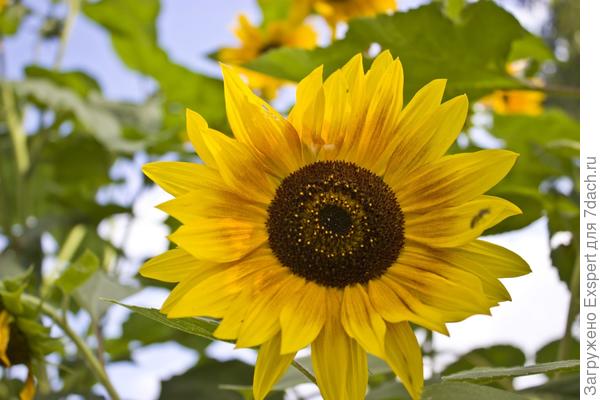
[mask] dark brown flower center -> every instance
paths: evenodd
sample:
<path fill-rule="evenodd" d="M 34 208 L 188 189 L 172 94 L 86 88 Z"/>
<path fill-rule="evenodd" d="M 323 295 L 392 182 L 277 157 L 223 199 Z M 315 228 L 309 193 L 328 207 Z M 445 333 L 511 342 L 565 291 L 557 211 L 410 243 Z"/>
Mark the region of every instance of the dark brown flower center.
<path fill-rule="evenodd" d="M 402 211 L 391 188 L 378 176 L 366 169 L 345 161 L 320 161 L 308 165 L 292 173 L 282 181 L 269 207 L 267 225 L 270 247 L 281 263 L 297 275 L 325 286 L 339 288 L 359 283 L 365 283 L 382 275 L 397 259 L 404 244 L 403 226 L 404 222 Z"/>

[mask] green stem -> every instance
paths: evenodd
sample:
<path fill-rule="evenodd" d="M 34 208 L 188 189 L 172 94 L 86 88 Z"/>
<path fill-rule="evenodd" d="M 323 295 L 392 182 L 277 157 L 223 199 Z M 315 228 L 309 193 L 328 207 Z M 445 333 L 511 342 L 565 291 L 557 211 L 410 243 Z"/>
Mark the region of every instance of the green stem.
<path fill-rule="evenodd" d="M 536 85 L 526 83 L 527 89 L 540 91 L 549 95 L 561 96 L 570 97 L 580 97 L 580 92 L 579 88 L 569 86 L 552 84 Z"/>
<path fill-rule="evenodd" d="M 580 260 L 578 242 L 574 240 L 573 243 L 576 248 L 576 254 L 574 266 L 570 282 L 570 291 L 571 295 L 564 334 L 559 344 L 558 356 L 558 360 L 564 360 L 568 359 L 571 348 L 571 344 L 572 340 L 571 335 L 571 329 L 574 321 L 578 314 L 580 303 L 579 304 L 580 290 Z"/>
<path fill-rule="evenodd" d="M 7 123 L 13 144 L 14 153 L 18 171 L 21 176 L 25 174 L 29 167 L 30 163 L 26 136 L 21 122 L 19 118 L 13 93 L 11 88 L 5 80 L 2 84 L 2 99 L 6 116 Z"/>
<path fill-rule="evenodd" d="M 60 42 L 59 46 L 54 63 L 53 68 L 57 70 L 59 69 L 62 62 L 72 28 L 80 8 L 80 0 L 68 0 L 68 10 L 67 15 L 65 19 L 64 26 L 61 33 Z"/>
<path fill-rule="evenodd" d="M 119 400 L 120 398 L 118 394 L 101 364 L 94 354 L 81 337 L 74 332 L 68 324 L 54 308 L 33 295 L 26 294 L 22 294 L 21 299 L 24 303 L 28 303 L 35 308 L 41 308 L 42 312 L 53 320 L 73 342 L 76 346 L 80 354 L 85 360 L 100 383 L 104 386 L 112 400 Z"/>
<path fill-rule="evenodd" d="M 44 285 L 43 292 L 45 296 L 50 287 L 56 280 L 65 267 L 72 259 L 83 240 L 87 231 L 85 225 L 75 225 L 69 232 L 58 254 L 56 262 L 51 271 L 48 272 L 47 277 L 44 281 Z"/>
<path fill-rule="evenodd" d="M 316 379 L 312 374 L 312 373 L 305 368 L 300 364 L 297 361 L 293 360 L 292 362 L 292 366 L 298 370 L 301 373 L 309 380 L 316 385 L 317 385 L 317 383 Z"/>

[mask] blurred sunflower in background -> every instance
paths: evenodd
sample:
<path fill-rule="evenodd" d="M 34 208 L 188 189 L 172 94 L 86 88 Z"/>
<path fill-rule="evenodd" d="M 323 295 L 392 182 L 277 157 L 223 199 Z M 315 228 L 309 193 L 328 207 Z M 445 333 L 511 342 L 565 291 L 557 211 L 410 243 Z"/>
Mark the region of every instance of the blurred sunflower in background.
<path fill-rule="evenodd" d="M 475 314 L 489 314 L 490 308 L 511 298 L 498 278 L 521 276 L 531 270 L 517 254 L 477 238 L 487 229 L 521 211 L 508 201 L 483 194 L 507 175 L 518 155 L 507 150 L 485 150 L 468 154 L 444 155 L 461 131 L 469 108 L 464 94 L 442 103 L 445 81 L 436 79 L 420 90 L 406 106 L 403 100 L 403 71 L 400 61 L 383 51 L 365 74 L 360 54 L 323 82 L 321 66 L 298 84 L 296 103 L 286 119 L 245 86 L 234 69 L 223 66 L 227 114 L 235 139 L 211 129 L 200 115 L 188 110 L 187 131 L 204 165 L 179 162 L 156 162 L 145 165 L 143 172 L 176 198 L 158 206 L 184 224 L 170 238 L 178 247 L 148 261 L 139 272 L 146 277 L 178 284 L 160 310 L 169 317 L 205 316 L 222 319 L 214 335 L 220 339 L 235 340 L 238 347 L 260 347 L 253 384 L 255 399 L 263 399 L 286 370 L 299 350 L 311 344 L 312 363 L 324 399 L 364 399 L 368 381 L 367 352 L 386 360 L 414 400 L 419 398 L 423 387 L 422 355 L 410 323 L 447 334 L 445 323 L 459 321 Z"/>
<path fill-rule="evenodd" d="M 234 32 L 240 41 L 240 47 L 223 48 L 219 51 L 217 56 L 220 61 L 234 66 L 237 71 L 247 78 L 250 87 L 258 91 L 265 99 L 272 99 L 276 96 L 277 90 L 287 81 L 244 68 L 238 66 L 253 60 L 269 50 L 284 47 L 310 49 L 315 47 L 317 43 L 317 35 L 313 28 L 306 24 L 287 21 L 274 21 L 262 28 L 251 24 L 247 17 L 241 15 L 238 19 L 238 25 Z"/>
<path fill-rule="evenodd" d="M 29 279 L 29 273 L 17 277 L 0 281 L 0 367 L 7 369 L 16 365 L 25 365 L 28 370 L 27 378 L 19 393 L 20 400 L 30 400 L 35 397 L 36 389 L 35 376 L 44 370 L 45 356 L 50 353 L 61 349 L 58 341 L 50 337 L 50 329 L 43 326 L 40 322 L 39 310 L 32 308 L 20 300 Z"/>
<path fill-rule="evenodd" d="M 335 30 L 335 26 L 340 22 L 344 22 L 354 18 L 372 16 L 394 10 L 396 9 L 396 0 L 313 0 L 313 5 L 316 12 L 323 16 L 331 27 Z"/>
<path fill-rule="evenodd" d="M 543 92 L 532 90 L 498 90 L 480 100 L 481 104 L 492 109 L 495 113 L 503 115 L 512 114 L 522 114 L 535 116 L 543 113 L 543 103 L 546 97 Z"/>
<path fill-rule="evenodd" d="M 522 89 L 520 90 L 497 90 L 479 100 L 480 104 L 491 109 L 496 113 L 501 115 L 520 114 L 534 116 L 541 115 L 544 110 L 543 104 L 546 99 L 545 93 L 541 91 L 535 90 Z M 542 88 L 545 84 L 539 77 L 527 77 L 526 74 L 529 64 L 526 60 L 517 60 L 506 65 L 506 70 L 509 75 L 533 86 Z"/>

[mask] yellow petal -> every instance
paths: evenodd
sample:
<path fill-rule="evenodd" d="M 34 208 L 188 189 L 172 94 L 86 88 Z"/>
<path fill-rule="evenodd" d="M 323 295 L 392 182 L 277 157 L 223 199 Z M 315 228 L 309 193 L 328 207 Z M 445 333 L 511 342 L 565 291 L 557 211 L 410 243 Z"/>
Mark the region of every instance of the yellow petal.
<path fill-rule="evenodd" d="M 348 91 L 348 99 L 350 107 L 350 112 L 345 122 L 344 135 L 337 143 L 342 146 L 338 151 L 338 158 L 347 158 L 347 155 L 353 151 L 361 136 L 362 128 L 364 124 L 365 117 L 370 100 L 366 97 L 367 85 L 364 72 L 362 55 L 359 53 L 343 66 L 341 70 L 345 80 Z"/>
<path fill-rule="evenodd" d="M 320 66 L 313 71 L 298 84 L 296 91 L 296 103 L 291 110 L 289 114 L 288 119 L 298 132 L 304 143 L 314 148 L 318 144 L 320 144 L 321 130 L 323 119 L 323 113 L 325 97 L 324 96 L 322 76 L 324 67 Z"/>
<path fill-rule="evenodd" d="M 433 129 L 428 141 L 425 146 L 421 160 L 423 164 L 434 161 L 443 156 L 454 142 L 461 132 L 464 126 L 469 107 L 467 95 L 460 95 L 442 104 L 438 111 L 439 118 L 437 120 L 437 126 Z"/>
<path fill-rule="evenodd" d="M 370 299 L 376 311 L 387 321 L 392 322 L 411 321 L 428 329 L 439 332 L 443 334 L 448 334 L 444 319 L 439 310 L 424 304 L 409 292 L 410 291 L 384 275 L 381 279 L 376 279 L 369 281 L 368 289 Z"/>
<path fill-rule="evenodd" d="M 390 152 L 386 151 L 392 142 L 393 138 L 397 136 L 402 107 L 403 73 L 402 66 L 399 60 L 393 60 L 383 73 L 383 78 L 377 82 L 377 86 L 369 101 L 360 139 L 356 147 L 348 151 L 348 157 L 361 165 L 363 165 L 379 175 L 383 174 L 389 161 Z M 371 69 L 367 75 L 367 87 L 369 83 Z"/>
<path fill-rule="evenodd" d="M 282 341 L 281 353 L 294 353 L 310 344 L 316 337 L 319 333 L 326 319 L 326 310 L 323 306 L 326 300 L 326 290 L 322 287 L 311 282 L 306 282 L 303 288 L 297 291 L 294 295 L 290 295 L 290 299 L 282 309 L 280 317 Z"/>
<path fill-rule="evenodd" d="M 510 170 L 519 156 L 515 153 L 504 150 L 483 150 L 477 152 L 452 155 L 444 157 L 417 170 L 410 174 L 410 177 L 393 188 L 397 195 L 398 201 L 404 212 L 425 212 L 436 207 L 447 207 L 460 204 L 473 199 L 482 194 L 497 184 Z"/>
<path fill-rule="evenodd" d="M 423 362 L 420 347 L 412 330 L 408 322 L 402 322 L 394 324 L 387 324 L 387 331 L 385 340 L 386 352 L 386 361 L 401 381 L 411 396 L 413 400 L 420 400 L 424 382 L 423 379 Z"/>
<path fill-rule="evenodd" d="M 247 312 L 252 302 L 253 289 L 251 284 L 248 284 L 240 293 L 230 305 L 223 317 L 217 328 L 213 333 L 214 336 L 220 339 L 227 340 L 234 340 L 238 337 L 240 328 L 243 322 Z"/>
<path fill-rule="evenodd" d="M 174 162 L 160 161 L 146 164 L 142 167 L 144 174 L 170 194 L 177 196 L 196 190 L 200 190 L 209 187 L 217 187 L 222 184 L 220 176 L 218 172 L 204 165 L 182 162 Z"/>
<path fill-rule="evenodd" d="M 191 192 L 175 198 L 159 205 L 159 209 L 169 214 L 183 223 L 195 223 L 200 218 L 228 218 L 260 224 L 264 224 L 267 218 L 267 207 L 262 204 L 256 203 L 228 190 L 212 188 L 204 190 Z"/>
<path fill-rule="evenodd" d="M 345 330 L 349 336 L 353 338 L 365 349 L 370 353 L 382 357 L 384 353 L 385 322 L 373 307 L 365 290 L 361 285 L 345 286 L 342 305 L 341 321 Z"/>
<path fill-rule="evenodd" d="M 427 247 L 411 246 L 411 250 L 406 255 L 406 260 L 410 260 L 410 264 L 417 265 L 421 268 L 426 268 L 463 287 L 478 290 L 480 284 L 484 293 L 489 296 L 497 302 L 500 301 L 510 300 L 510 296 L 504 287 L 492 273 L 486 269 L 486 257 L 468 257 L 469 253 L 463 251 L 460 249 L 471 245 L 470 244 L 457 248 L 440 248 L 436 249 Z M 472 276 L 476 276 L 478 281 L 472 281 Z"/>
<path fill-rule="evenodd" d="M 476 263 L 489 272 L 496 278 L 508 278 L 521 276 L 531 272 L 529 265 L 517 254 L 501 246 L 481 240 L 476 240 L 460 248 L 455 249 L 449 256 L 448 261 L 457 264 L 461 264 L 468 260 L 471 262 Z"/>
<path fill-rule="evenodd" d="M 392 139 L 387 151 L 393 154 L 389 157 L 385 157 L 389 162 L 386 172 L 386 177 L 390 174 L 398 174 L 405 171 L 408 172 L 414 167 L 414 164 L 419 162 L 418 157 L 423 144 L 423 133 L 432 129 L 424 129 L 426 124 L 431 125 L 431 119 L 439 110 L 446 83 L 446 80 L 438 79 L 427 84 L 417 92 L 408 104 L 402 111 L 397 134 Z"/>
<path fill-rule="evenodd" d="M 36 389 L 35 388 L 35 383 L 34 376 L 31 370 L 31 366 L 28 366 L 28 374 L 27 379 L 24 386 L 19 394 L 19 399 L 22 400 L 33 400 L 35 396 Z"/>
<path fill-rule="evenodd" d="M 265 204 L 269 204 L 275 189 L 254 157 L 247 145 L 208 128 L 205 124 L 198 123 L 195 130 L 189 133 L 200 157 L 210 166 L 218 170 L 224 182 L 232 191 L 236 191 L 248 198 Z M 188 110 L 188 117 L 196 120 L 202 117 Z"/>
<path fill-rule="evenodd" d="M 203 268 L 206 268 L 216 264 L 209 261 L 201 261 L 195 258 L 185 251 L 181 249 L 172 249 L 152 258 L 144 263 L 138 272 L 145 277 L 166 282 L 178 282 L 183 280 L 191 274 Z"/>
<path fill-rule="evenodd" d="M 498 303 L 489 299 L 483 289 L 482 282 L 477 276 L 448 264 L 441 259 L 437 259 L 429 254 L 421 254 L 414 252 L 405 252 L 396 263 L 386 271 L 386 275 L 398 282 L 424 303 L 440 309 L 465 313 L 469 315 L 476 314 L 489 314 L 489 308 Z"/>
<path fill-rule="evenodd" d="M 11 363 L 7 355 L 7 350 L 9 342 L 10 336 L 10 323 L 11 317 L 5 309 L 0 312 L 0 361 L 6 367 L 10 367 Z"/>
<path fill-rule="evenodd" d="M 224 79 L 226 107 L 229 123 L 237 139 L 248 146 L 263 165 L 271 170 L 277 176 L 284 177 L 302 165 L 302 154 L 299 136 L 292 125 L 267 103 L 258 97 L 243 83 L 238 75 L 229 67 L 223 64 L 222 69 Z"/>
<path fill-rule="evenodd" d="M 495 225 L 508 217 L 522 213 L 520 209 L 506 200 L 491 196 L 480 196 L 474 200 L 458 206 L 435 210 L 423 215 L 405 214 L 406 227 L 405 225 L 406 238 L 433 247 L 455 247 L 463 245 L 477 238 L 487 229 Z"/>
<path fill-rule="evenodd" d="M 210 130 L 206 121 L 201 115 L 195 112 L 190 109 L 186 109 L 186 128 L 188 136 L 196 152 L 202 161 L 207 165 L 213 168 L 217 167 L 216 162 L 204 140 L 205 131 L 206 132 Z"/>
<path fill-rule="evenodd" d="M 264 224 L 253 221 L 246 221 L 229 218 L 199 218 L 191 225 L 185 225 L 169 236 L 170 240 L 195 257 L 199 259 L 217 262 L 228 262 L 238 260 L 267 241 L 267 234 Z"/>
<path fill-rule="evenodd" d="M 234 265 L 216 265 L 199 271 L 178 284 L 169 296 L 161 308 L 161 312 L 166 313 L 169 318 L 173 318 L 193 316 L 208 316 L 218 318 L 222 318 L 231 304 L 239 294 L 252 280 L 252 276 L 262 271 L 268 271 L 277 265 L 275 260 L 268 251 L 258 251 Z"/>
<path fill-rule="evenodd" d="M 251 304 L 240 328 L 238 339 L 236 343 L 236 347 L 253 347 L 261 344 L 273 337 L 280 329 L 279 317 L 283 306 L 289 296 L 293 296 L 297 290 L 301 288 L 304 282 L 296 276 L 291 274 L 287 268 L 278 266 L 276 271 L 259 287 L 255 288 L 254 299 Z"/>
<path fill-rule="evenodd" d="M 323 306 L 327 308 L 328 318 L 323 328 L 311 347 L 311 356 L 317 382 L 322 395 L 325 400 L 337 400 L 341 399 L 354 400 L 363 400 L 366 391 L 368 376 L 366 353 L 357 342 L 347 335 L 339 320 L 341 301 L 338 289 L 328 289 L 327 301 Z"/>
<path fill-rule="evenodd" d="M 347 134 L 347 122 L 351 115 L 349 86 L 341 70 L 337 70 L 328 78 L 323 86 L 324 96 L 323 123 L 322 123 L 320 139 L 322 142 L 319 155 L 319 159 L 329 159 L 336 158 L 340 150 L 340 146 L 346 138 Z"/>
<path fill-rule="evenodd" d="M 271 339 L 261 345 L 258 355 L 254 373 L 253 388 L 254 400 L 263 400 L 267 395 L 273 386 L 284 374 L 293 360 L 296 353 L 280 354 L 281 342 L 281 335 L 277 334 Z"/>

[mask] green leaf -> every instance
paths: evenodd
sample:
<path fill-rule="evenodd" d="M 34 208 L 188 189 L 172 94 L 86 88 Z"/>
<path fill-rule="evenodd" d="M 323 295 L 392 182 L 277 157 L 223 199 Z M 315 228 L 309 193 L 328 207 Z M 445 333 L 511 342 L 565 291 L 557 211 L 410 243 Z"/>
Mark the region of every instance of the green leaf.
<path fill-rule="evenodd" d="M 109 31 L 115 51 L 127 66 L 156 80 L 165 99 L 166 123 L 171 129 L 172 136 L 179 142 L 179 134 L 184 128 L 184 113 L 186 106 L 200 113 L 214 129 L 225 129 L 226 122 L 222 81 L 191 71 L 171 61 L 165 51 L 158 46 L 157 41 L 156 21 L 160 11 L 160 0 L 104 0 L 92 3 L 86 2 L 83 6 L 83 13 Z"/>
<path fill-rule="evenodd" d="M 395 380 L 393 380 L 384 383 L 377 387 L 369 390 L 364 400 L 411 400 L 410 396 L 404 387 L 403 384 Z"/>
<path fill-rule="evenodd" d="M 64 87 L 46 78 L 30 78 L 20 82 L 15 82 L 15 88 L 20 96 L 25 97 L 42 108 L 49 108 L 59 113 L 74 117 L 83 131 L 92 135 L 107 148 L 115 151 L 132 152 L 143 148 L 143 143 L 124 140 L 122 136 L 122 128 L 118 119 L 112 114 L 94 104 L 92 100 L 83 99 L 79 94 L 68 87 Z"/>
<path fill-rule="evenodd" d="M 5 8 L 0 10 L 0 35 L 5 36 L 9 36 L 15 34 L 18 30 L 23 20 L 30 12 L 29 8 L 20 2 L 11 5 L 5 6 Z"/>
<path fill-rule="evenodd" d="M 186 332 L 178 330 L 164 324 L 157 324 L 155 320 L 146 317 L 139 313 L 130 313 L 128 319 L 122 324 L 122 333 L 116 338 L 107 339 L 104 344 L 105 350 L 111 357 L 111 361 L 128 359 L 130 356 L 130 342 L 144 346 L 152 344 L 170 341 L 174 341 L 189 348 L 200 352 L 211 342 L 210 340 L 200 339 L 196 336 L 190 335 Z M 140 332 L 145 332 L 141 336 Z"/>
<path fill-rule="evenodd" d="M 324 64 L 326 76 L 340 67 L 354 55 L 364 51 L 373 43 L 378 43 L 382 49 L 389 49 L 394 56 L 399 56 L 406 72 L 405 95 L 409 98 L 421 87 L 433 79 L 448 78 L 447 97 L 466 93 L 472 101 L 497 88 L 518 88 L 523 86 L 507 74 L 505 67 L 513 42 L 528 35 L 512 15 L 490 1 L 483 1 L 467 6 L 463 9 L 459 23 L 455 23 L 443 14 L 439 4 L 432 4 L 405 12 L 399 12 L 393 15 L 382 15 L 372 18 L 363 18 L 350 21 L 346 37 L 328 47 L 313 50 L 291 49 L 276 49 L 251 62 L 247 66 L 258 71 L 297 82 L 319 65 Z"/>
<path fill-rule="evenodd" d="M 511 52 L 509 57 L 509 61 L 514 61 L 524 59 L 530 59 L 538 62 L 542 62 L 550 60 L 554 60 L 554 55 L 541 38 L 532 34 L 528 34 L 522 38 L 514 41 L 511 48 Z"/>
<path fill-rule="evenodd" d="M 100 265 L 100 261 L 96 255 L 88 249 L 75 261 L 67 266 L 55 283 L 55 285 L 62 289 L 65 293 L 69 294 L 88 280 L 98 269 Z"/>
<path fill-rule="evenodd" d="M 36 66 L 29 66 L 25 68 L 25 73 L 28 78 L 37 78 L 49 80 L 60 86 L 69 88 L 80 96 L 85 98 L 87 96 L 91 93 L 96 92 L 100 93 L 101 89 L 96 80 L 84 72 L 82 71 L 58 71 Z"/>
<path fill-rule="evenodd" d="M 536 352 L 535 359 L 536 363 L 544 363 L 551 362 L 556 360 L 558 356 L 561 339 L 550 342 L 541 348 Z M 569 340 L 571 345 L 569 346 L 570 352 L 566 356 L 567 358 L 572 359 L 580 359 L 580 345 L 579 340 L 571 337 Z"/>
<path fill-rule="evenodd" d="M 110 305 L 101 298 L 111 298 L 116 300 L 120 300 L 136 293 L 139 289 L 121 284 L 113 278 L 101 271 L 95 274 L 82 285 L 75 290 L 74 295 L 78 303 L 89 312 L 91 317 L 97 322 Z"/>
<path fill-rule="evenodd" d="M 572 374 L 567 376 L 555 377 L 551 380 L 541 385 L 527 388 L 518 392 L 525 395 L 529 398 L 549 400 L 580 400 L 580 379 L 579 374 Z"/>
<path fill-rule="evenodd" d="M 515 365 L 521 365 L 525 363 L 526 359 L 525 354 L 518 348 L 508 345 L 495 345 L 490 347 L 475 349 L 461 356 L 460 359 L 446 367 L 441 375 L 447 375 L 470 369 L 477 367 L 488 367 L 492 366 L 499 367 L 509 367 Z"/>
<path fill-rule="evenodd" d="M 131 305 L 123 304 L 115 300 L 108 298 L 104 298 L 105 301 L 123 306 L 136 313 L 172 328 L 197 336 L 212 340 L 221 340 L 214 337 L 212 334 L 219 324 L 215 321 L 203 318 L 185 318 L 169 319 L 157 309 L 151 308 L 147 308 Z"/>
<path fill-rule="evenodd" d="M 167 381 L 163 381 L 159 400 L 184 399 L 238 400 L 244 400 L 246 397 L 236 391 L 246 391 L 246 387 L 251 387 L 253 371 L 253 367 L 238 361 L 232 361 L 220 362 L 210 359 L 204 359 L 200 364 L 181 375 L 175 376 Z M 279 400 L 283 399 L 283 392 L 269 394 L 266 400 Z M 230 390 L 223 390 L 228 387 Z"/>
<path fill-rule="evenodd" d="M 525 400 L 528 398 L 515 393 L 484 386 L 467 383 L 449 382 L 443 383 L 435 384 L 426 387 L 422 396 L 422 400 L 505 400 Z"/>
<path fill-rule="evenodd" d="M 294 2 L 293 0 L 258 0 L 258 4 L 261 10 L 263 18 L 262 25 L 264 27 L 268 26 L 268 24 L 274 21 L 286 20 L 289 16 L 291 8 Z"/>
<path fill-rule="evenodd" d="M 514 167 L 504 180 L 491 190 L 490 194 L 501 197 L 513 202 L 523 210 L 523 214 L 507 219 L 488 232 L 497 233 L 521 228 L 544 215 L 551 214 L 554 208 L 559 207 L 567 214 L 572 214 L 572 208 L 563 203 L 553 192 L 547 189 L 541 191 L 542 186 L 551 183 L 557 178 L 567 176 L 574 178 L 577 174 L 577 167 L 576 163 L 578 151 L 573 145 L 579 141 L 579 123 L 558 109 L 551 109 L 538 116 L 520 115 L 494 115 L 494 125 L 489 131 L 504 143 L 504 147 L 520 155 Z"/>
<path fill-rule="evenodd" d="M 465 371 L 442 377 L 443 381 L 463 381 L 484 383 L 485 382 L 491 382 L 508 377 L 524 376 L 552 372 L 570 372 L 579 370 L 579 360 L 566 360 L 521 367 L 499 368 L 476 368 L 469 371 Z"/>

